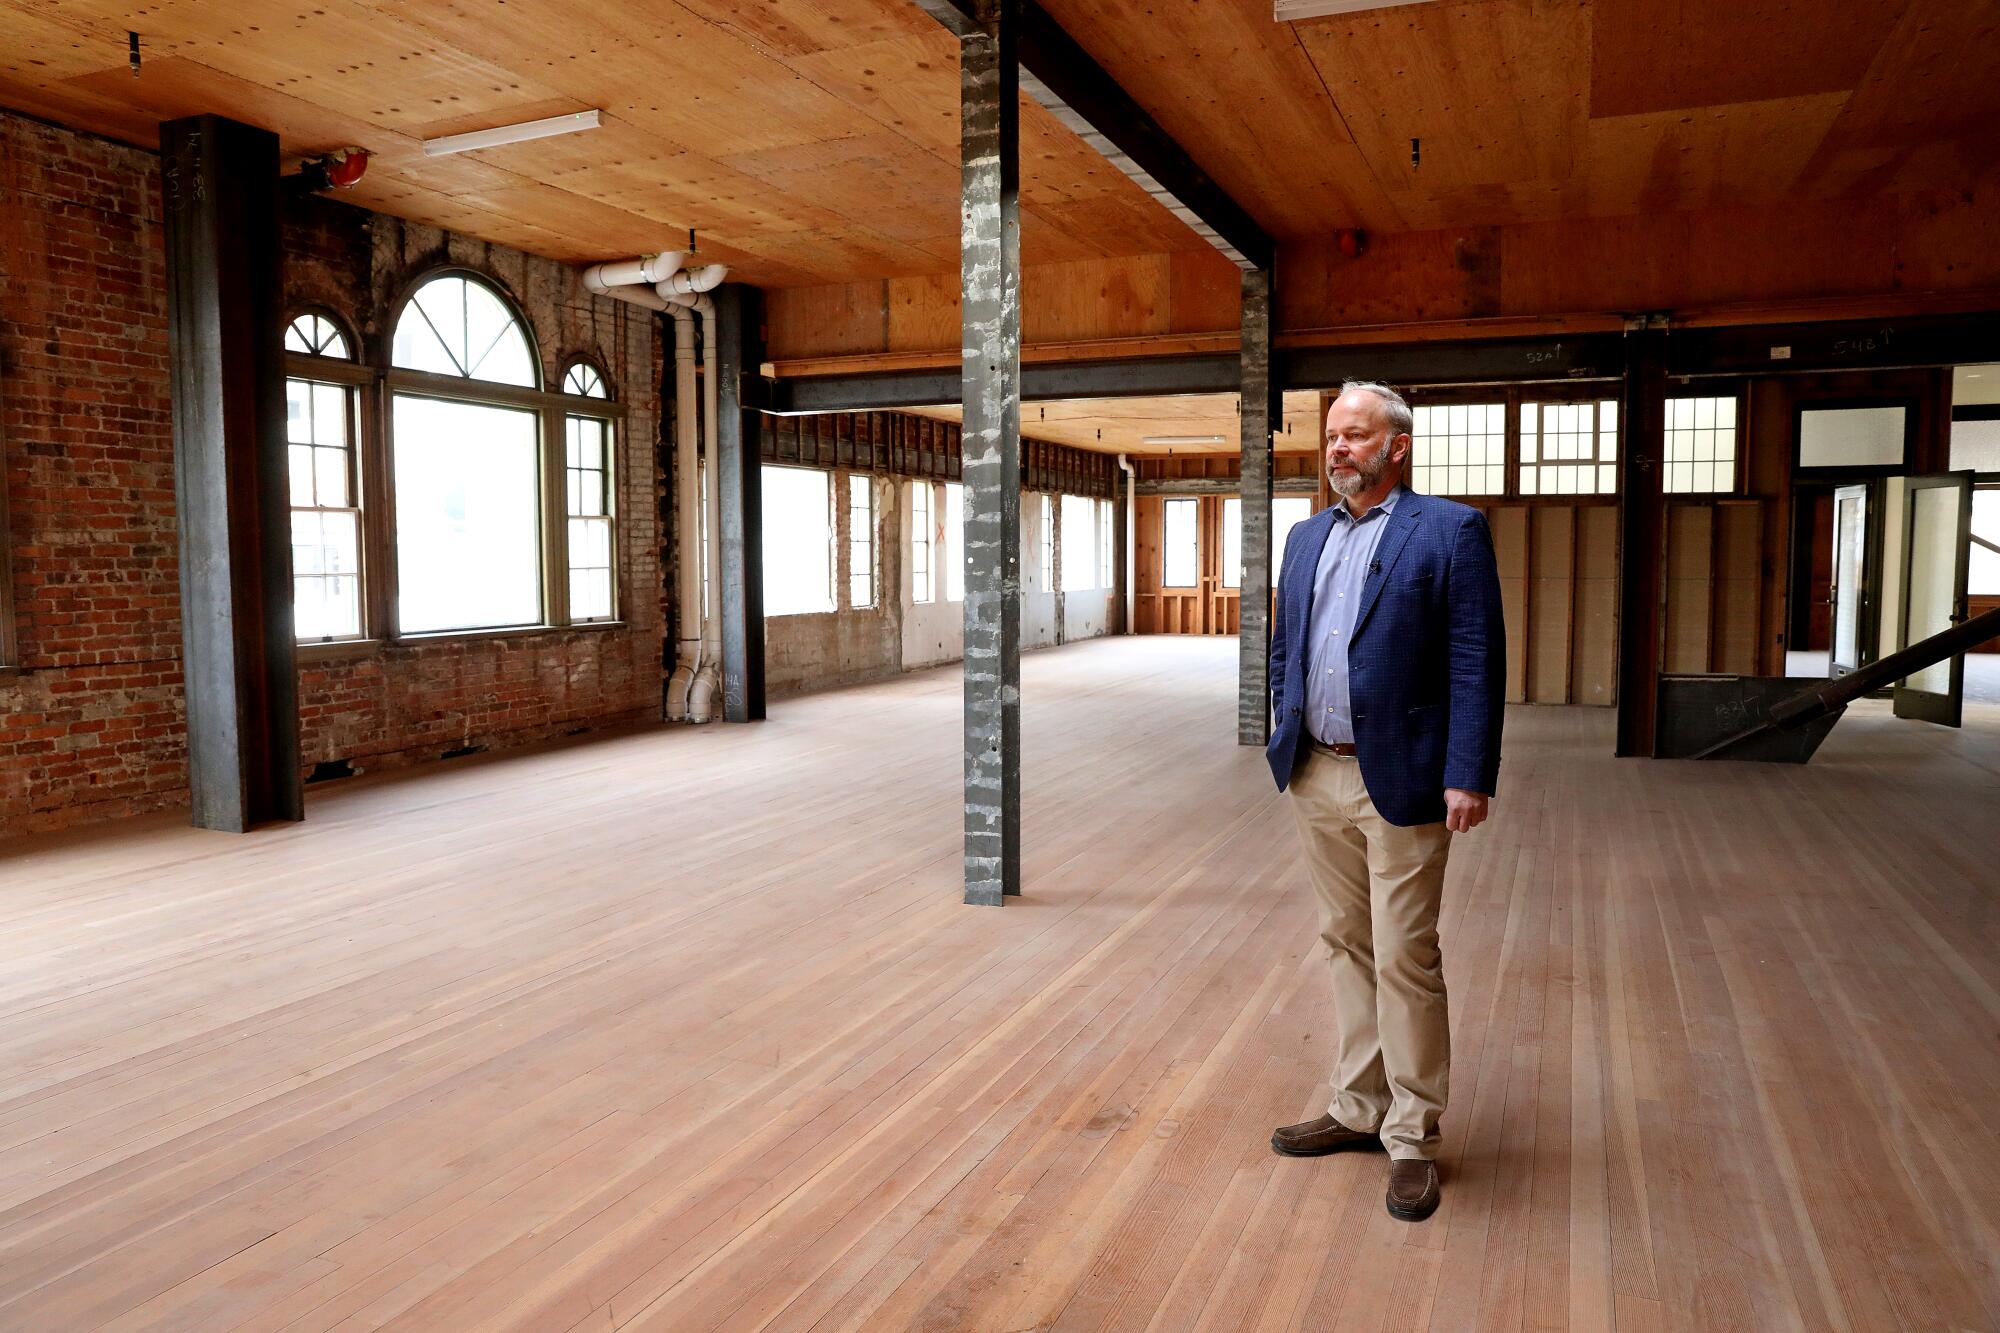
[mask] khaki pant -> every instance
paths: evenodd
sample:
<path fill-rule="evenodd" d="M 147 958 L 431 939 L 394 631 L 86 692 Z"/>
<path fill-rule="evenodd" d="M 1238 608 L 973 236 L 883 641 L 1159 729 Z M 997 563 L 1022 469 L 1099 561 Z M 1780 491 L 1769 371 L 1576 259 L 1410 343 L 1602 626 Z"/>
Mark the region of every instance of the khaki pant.
<path fill-rule="evenodd" d="M 1450 835 L 1442 822 L 1412 827 L 1392 826 L 1377 813 L 1355 760 L 1310 748 L 1289 787 L 1295 817 L 1322 913 L 1322 936 L 1329 949 L 1338 1038 L 1330 1114 L 1349 1128 L 1377 1132 L 1393 1158 L 1436 1158 L 1439 1144 L 1438 1123 L 1447 1102 L 1449 1061 L 1448 1011 L 1437 928 Z"/>

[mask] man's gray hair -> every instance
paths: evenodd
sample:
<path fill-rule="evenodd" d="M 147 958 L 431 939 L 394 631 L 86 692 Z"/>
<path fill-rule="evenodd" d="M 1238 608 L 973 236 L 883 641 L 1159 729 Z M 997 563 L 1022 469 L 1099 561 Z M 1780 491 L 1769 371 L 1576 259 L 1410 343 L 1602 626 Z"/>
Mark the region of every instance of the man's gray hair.
<path fill-rule="evenodd" d="M 1398 435 L 1413 434 L 1413 413 L 1404 397 L 1388 385 L 1378 382 L 1349 380 L 1342 385 L 1341 395 L 1356 390 L 1376 395 L 1383 403 L 1392 438 Z"/>

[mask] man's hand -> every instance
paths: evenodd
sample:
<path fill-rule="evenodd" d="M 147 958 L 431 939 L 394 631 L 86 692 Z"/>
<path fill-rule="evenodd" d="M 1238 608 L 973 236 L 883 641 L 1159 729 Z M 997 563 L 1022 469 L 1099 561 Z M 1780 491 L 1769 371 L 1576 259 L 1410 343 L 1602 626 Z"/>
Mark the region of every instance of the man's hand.
<path fill-rule="evenodd" d="M 1459 789 L 1448 789 L 1444 792 L 1447 808 L 1445 823 L 1449 832 L 1460 833 L 1469 832 L 1487 819 L 1489 798 L 1486 794 Z"/>

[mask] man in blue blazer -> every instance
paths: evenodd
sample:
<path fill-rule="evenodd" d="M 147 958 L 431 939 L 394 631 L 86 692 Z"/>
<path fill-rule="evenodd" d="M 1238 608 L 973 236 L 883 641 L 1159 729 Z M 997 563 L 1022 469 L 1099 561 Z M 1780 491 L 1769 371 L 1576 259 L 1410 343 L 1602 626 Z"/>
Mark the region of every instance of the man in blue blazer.
<path fill-rule="evenodd" d="M 1324 467 L 1340 502 L 1292 528 L 1281 563 L 1270 662 L 1276 723 L 1267 754 L 1279 790 L 1287 790 L 1322 913 L 1322 936 L 1330 952 L 1338 1037 L 1330 1111 L 1313 1121 L 1276 1129 L 1272 1148 L 1285 1156 L 1311 1156 L 1381 1143 L 1391 1156 L 1387 1209 L 1400 1220 L 1428 1218 L 1441 1198 L 1435 1162 L 1450 1073 L 1448 1013 L 1437 927 L 1450 836 L 1479 826 L 1497 789 L 1505 678 L 1504 630 L 1496 563 L 1487 522 L 1477 509 L 1406 489 L 1413 414 L 1402 397 L 1383 384 L 1349 383 L 1334 402 L 1326 420 Z"/>

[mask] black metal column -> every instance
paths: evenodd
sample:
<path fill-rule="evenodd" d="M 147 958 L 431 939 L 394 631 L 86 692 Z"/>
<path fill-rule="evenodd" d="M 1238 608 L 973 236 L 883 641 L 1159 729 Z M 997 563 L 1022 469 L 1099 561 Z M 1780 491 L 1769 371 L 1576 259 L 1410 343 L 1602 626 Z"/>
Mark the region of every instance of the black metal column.
<path fill-rule="evenodd" d="M 302 819 L 289 518 L 278 201 L 279 141 L 271 132 L 215 116 L 200 116 L 163 123 L 161 134 L 182 627 L 192 821 L 194 826 L 240 833 L 264 821 Z"/>
<path fill-rule="evenodd" d="M 1272 283 L 1269 269 L 1245 271 L 1241 279 L 1240 347 L 1240 465 L 1239 678 L 1237 722 L 1239 744 L 1263 746 L 1269 739 L 1269 679 L 1272 470 L 1272 436 L 1279 412 L 1271 364 Z"/>
<path fill-rule="evenodd" d="M 962 162 L 961 261 L 963 296 L 962 432 L 965 521 L 964 765 L 965 793 L 964 893 L 967 904 L 996 905 L 1020 891 L 1020 799 L 1019 646 L 1021 593 L 1019 404 L 1020 380 L 1018 93 L 1015 41 L 1016 0 L 993 0 L 981 6 L 977 30 L 961 38 L 961 148 Z"/>
<path fill-rule="evenodd" d="M 719 505 L 723 720 L 742 723 L 766 717 L 761 500 L 761 366 L 764 359 L 762 291 L 742 284 L 725 284 L 714 292 L 715 318 L 710 322 L 718 341 L 718 456 L 716 473 Z"/>
<path fill-rule="evenodd" d="M 1618 686 L 1615 754 L 1621 756 L 1655 755 L 1658 681 L 1662 659 L 1665 544 L 1664 462 L 1667 337 L 1664 316 L 1633 320 L 1627 335 L 1627 361 L 1621 401 L 1622 439 L 1620 448 Z"/>

